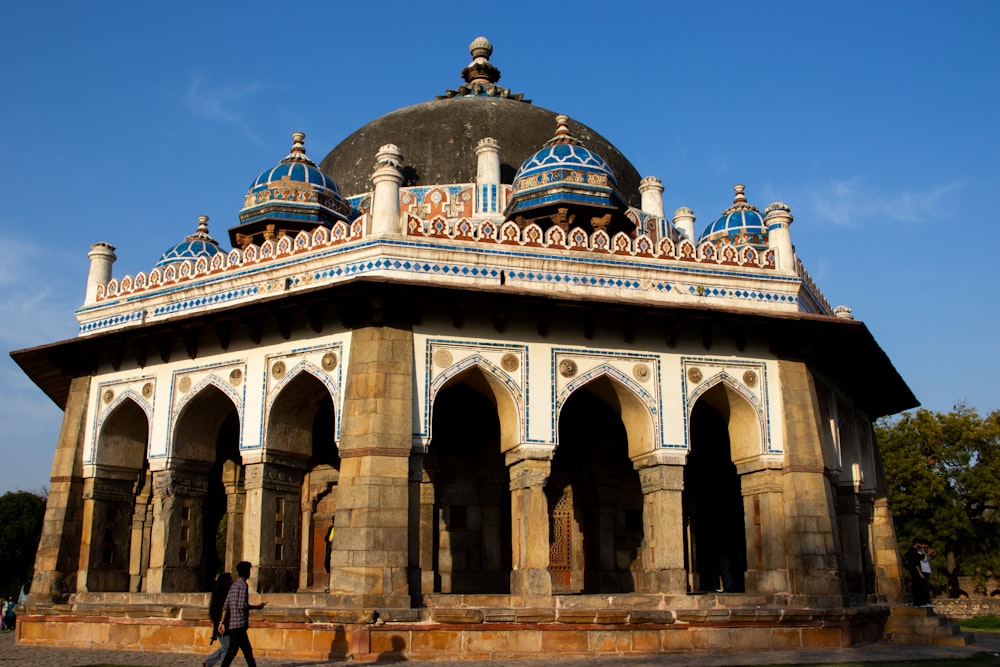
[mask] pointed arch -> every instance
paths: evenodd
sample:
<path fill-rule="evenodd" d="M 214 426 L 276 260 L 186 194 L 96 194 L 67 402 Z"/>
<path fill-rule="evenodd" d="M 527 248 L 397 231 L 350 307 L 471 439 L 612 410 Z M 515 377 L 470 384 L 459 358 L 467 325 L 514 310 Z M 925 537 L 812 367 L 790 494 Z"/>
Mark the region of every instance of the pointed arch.
<path fill-rule="evenodd" d="M 96 436 L 91 461 L 99 466 L 112 466 L 137 471 L 143 469 L 147 455 L 151 424 L 151 419 L 149 405 L 137 394 L 131 390 L 126 390 L 117 396 L 99 419 L 96 428 Z"/>
<path fill-rule="evenodd" d="M 476 353 L 450 366 L 433 381 L 429 389 L 428 403 L 433 406 L 435 396 L 443 389 L 459 382 L 464 381 L 491 400 L 495 404 L 501 427 L 501 451 L 507 452 L 524 440 L 523 419 L 524 398 L 521 390 L 508 374 L 478 353 Z M 426 426 L 426 432 L 432 436 L 431 431 L 433 418 L 429 415 L 429 422 Z M 472 374 L 473 369 L 479 369 L 479 375 Z"/>
<path fill-rule="evenodd" d="M 566 385 L 557 398 L 554 411 L 554 417 L 557 423 L 563 407 L 574 392 L 602 377 L 606 377 L 614 396 L 602 395 L 604 399 L 618 411 L 625 426 L 628 439 L 629 457 L 633 460 L 642 455 L 655 450 L 660 439 L 660 430 L 657 405 L 653 396 L 625 373 L 609 364 L 605 363 L 579 375 Z"/>
<path fill-rule="evenodd" d="M 312 456 L 314 419 L 321 406 L 316 401 L 314 386 L 320 386 L 333 407 L 334 431 L 334 447 L 339 441 L 339 419 L 337 386 L 325 372 L 301 359 L 275 386 L 269 394 L 264 421 L 265 431 L 263 440 L 267 449 L 281 448 L 279 443 L 284 442 L 292 445 L 288 453 L 298 453 L 306 457 Z M 280 411 L 283 424 L 274 423 Z M 285 410 L 277 410 L 282 403 L 287 403 Z"/>
<path fill-rule="evenodd" d="M 702 398 L 726 420 L 728 427 L 732 458 L 734 462 L 749 460 L 767 453 L 765 422 L 762 405 L 755 395 L 744 385 L 725 371 L 721 371 L 715 375 L 705 380 L 688 398 L 687 415 L 689 426 L 695 405 Z M 691 435 L 688 431 L 687 437 L 690 447 Z"/>
<path fill-rule="evenodd" d="M 234 411 L 239 430 L 242 434 L 242 404 L 240 397 L 230 385 L 214 375 L 209 375 L 188 391 L 179 402 L 176 408 L 176 418 L 172 420 L 170 432 L 169 450 L 170 456 L 211 463 L 216 459 L 217 437 L 224 423 Z M 197 420 L 190 416 L 192 408 L 200 408 L 200 416 Z"/>

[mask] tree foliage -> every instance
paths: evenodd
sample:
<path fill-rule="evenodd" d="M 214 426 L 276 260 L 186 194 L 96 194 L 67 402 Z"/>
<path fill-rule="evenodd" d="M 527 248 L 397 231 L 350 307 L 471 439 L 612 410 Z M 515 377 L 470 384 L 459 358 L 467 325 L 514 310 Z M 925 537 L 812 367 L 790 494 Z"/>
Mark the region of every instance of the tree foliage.
<path fill-rule="evenodd" d="M 35 556 L 42 530 L 46 500 L 43 496 L 26 491 L 4 493 L 0 498 L 0 556 L 4 565 L 0 569 L 0 597 L 12 597 L 18 594 L 21 587 L 29 584 L 32 578 Z"/>
<path fill-rule="evenodd" d="M 958 594 L 958 575 L 972 575 L 981 587 L 989 576 L 1000 575 L 1000 410 L 981 418 L 975 409 L 960 404 L 948 413 L 937 413 L 922 409 L 877 423 L 876 432 L 885 471 L 891 506 L 900 547 L 904 552 L 916 537 L 927 540 L 935 551 L 932 588 Z"/>

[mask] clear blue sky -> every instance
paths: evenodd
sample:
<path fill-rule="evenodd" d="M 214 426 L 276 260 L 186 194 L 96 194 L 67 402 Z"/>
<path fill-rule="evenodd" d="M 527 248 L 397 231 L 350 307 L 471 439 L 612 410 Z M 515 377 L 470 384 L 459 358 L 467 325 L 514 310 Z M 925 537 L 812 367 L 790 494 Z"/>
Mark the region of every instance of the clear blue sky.
<path fill-rule="evenodd" d="M 0 156 L 4 258 L 0 265 L 0 345 L 4 352 L 76 336 L 74 309 L 83 302 L 90 244 L 104 239 L 117 247 L 116 277 L 151 269 L 162 251 L 195 229 L 198 214 L 210 215 L 212 233 L 221 240 L 235 222 L 250 180 L 288 154 L 291 131 L 305 131 L 308 153 L 317 161 L 354 130 L 385 112 L 428 100 L 459 84 L 471 40 L 481 34 L 493 41 L 502 84 L 596 129 L 620 148 L 642 174 L 663 179 L 667 212 L 684 205 L 696 211 L 698 231 L 732 202 L 732 184 L 745 183 L 751 204 L 785 201 L 793 210 L 792 236 L 797 252 L 831 303 L 848 305 L 869 327 L 925 408 L 945 412 L 962 399 L 984 413 L 1000 408 L 995 382 L 1000 378 L 997 283 L 1000 254 L 995 220 L 1000 179 L 1000 49 L 995 33 L 1000 21 L 1000 1 L 947 2 L 502 2 L 50 2 L 7 2 L 0 25 Z M 46 488 L 62 413 L 4 355 L 0 362 L 0 491 Z"/>

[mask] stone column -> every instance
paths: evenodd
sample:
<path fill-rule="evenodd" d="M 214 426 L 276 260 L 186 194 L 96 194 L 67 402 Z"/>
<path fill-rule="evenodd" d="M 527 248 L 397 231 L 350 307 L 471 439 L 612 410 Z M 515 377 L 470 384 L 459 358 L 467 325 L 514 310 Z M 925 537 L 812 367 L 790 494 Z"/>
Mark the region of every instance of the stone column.
<path fill-rule="evenodd" d="M 376 165 L 372 177 L 374 189 L 371 214 L 372 225 L 371 233 L 376 236 L 389 234 L 398 236 L 401 232 L 399 191 L 404 178 L 400 170 L 402 158 L 399 148 L 392 144 L 386 144 L 380 148 L 376 156 Z"/>
<path fill-rule="evenodd" d="M 860 516 L 861 508 L 859 495 L 852 484 L 833 484 L 836 495 L 836 505 L 838 532 L 840 537 L 840 548 L 843 566 L 843 575 L 846 593 L 865 594 L 862 546 L 862 526 Z"/>
<path fill-rule="evenodd" d="M 807 366 L 800 361 L 778 360 L 778 376 L 781 388 L 785 456 L 783 465 L 785 497 L 785 537 L 790 590 L 793 594 L 811 596 L 811 604 L 841 605 L 843 593 L 837 559 L 838 530 L 832 490 L 827 478 L 822 443 L 824 429 L 815 384 Z"/>
<path fill-rule="evenodd" d="M 149 565 L 150 555 L 149 549 L 151 540 L 152 519 L 153 515 L 152 473 L 147 469 L 142 472 L 137 485 L 137 492 L 134 503 L 131 528 L 129 566 L 129 592 L 140 592 L 144 590 L 146 577 Z"/>
<path fill-rule="evenodd" d="M 127 592 L 129 588 L 129 559 L 131 547 L 130 537 L 133 502 L 134 480 L 98 476 L 85 479 L 83 493 L 84 505 L 80 562 L 77 584 L 77 592 Z"/>
<path fill-rule="evenodd" d="M 760 594 L 785 593 L 789 591 L 789 581 L 786 548 L 784 479 L 778 463 L 774 462 L 774 468 L 768 468 L 768 462 L 756 461 L 738 465 L 744 506 L 744 520 L 747 555 L 747 569 L 745 577 L 746 592 Z"/>
<path fill-rule="evenodd" d="M 352 594 L 357 604 L 388 607 L 409 605 L 409 590 L 407 578 L 408 550 L 408 504 L 409 460 L 413 427 L 412 409 L 414 358 L 412 329 L 370 325 L 353 330 L 345 386 L 340 452 L 341 462 L 335 523 L 336 534 L 331 561 L 330 593 Z"/>
<path fill-rule="evenodd" d="M 150 566 L 147 573 L 147 592 L 157 593 L 176 592 L 193 592 L 201 589 L 199 570 L 202 561 L 203 539 L 203 517 L 202 510 L 208 486 L 206 473 L 175 470 L 153 472 L 153 526 L 150 551 Z"/>
<path fill-rule="evenodd" d="M 36 555 L 33 581 L 31 587 L 31 597 L 38 601 L 57 599 L 76 590 L 82 532 L 83 495 L 82 458 L 83 437 L 87 424 L 87 403 L 91 382 L 91 377 L 78 377 L 71 381 L 58 442 L 54 456 L 42 532 Z"/>
<path fill-rule="evenodd" d="M 408 580 L 411 594 L 416 595 L 432 593 L 436 591 L 436 574 L 434 570 L 434 515 L 435 495 L 429 472 L 424 465 L 425 461 L 424 454 L 415 454 L 411 455 L 410 464 L 409 489 L 409 571 Z"/>
<path fill-rule="evenodd" d="M 495 217 L 502 220 L 502 205 L 500 201 L 501 189 L 501 169 L 500 146 L 494 138 L 484 138 L 478 142 L 476 148 L 477 162 L 475 208 L 474 213 L 476 217 Z"/>
<path fill-rule="evenodd" d="M 687 593 L 687 576 L 684 565 L 684 530 L 682 505 L 685 453 L 658 450 L 632 462 L 638 471 L 644 498 L 643 519 L 642 570 L 637 579 L 637 593 Z"/>
<path fill-rule="evenodd" d="M 244 559 L 252 563 L 251 585 L 258 593 L 295 592 L 298 583 L 300 546 L 301 542 L 299 530 L 301 492 L 304 472 L 301 468 L 279 462 L 262 462 L 245 465 L 245 505 L 243 540 Z"/>
<path fill-rule="evenodd" d="M 244 546 L 246 495 L 243 476 L 243 466 L 235 464 L 225 466 L 223 474 L 223 482 L 226 492 L 227 518 L 226 545 L 223 565 L 224 571 L 235 572 L 235 565 L 244 559 Z"/>
<path fill-rule="evenodd" d="M 87 281 L 85 304 L 94 304 L 97 299 L 98 286 L 107 284 L 112 279 L 112 265 L 116 260 L 115 247 L 105 242 L 99 242 L 92 245 L 87 257 L 91 260 Z"/>
<path fill-rule="evenodd" d="M 793 219 L 788 206 L 780 202 L 775 202 L 765 209 L 765 218 L 764 223 L 767 229 L 768 237 L 768 246 L 775 250 L 776 260 L 776 268 L 781 271 L 794 272 L 796 268 L 794 249 L 790 237 L 790 225 Z"/>
<path fill-rule="evenodd" d="M 512 524 L 512 567 L 510 589 L 512 595 L 552 596 L 552 583 L 549 571 L 549 512 L 544 487 L 551 470 L 552 447 L 529 447 L 521 445 L 506 453 L 506 462 L 510 471 L 510 481 Z"/>
<path fill-rule="evenodd" d="M 643 211 L 659 218 L 664 218 L 663 196 L 664 188 L 660 179 L 653 176 L 647 176 L 641 180 L 639 187 L 639 191 L 641 198 L 641 206 Z"/>

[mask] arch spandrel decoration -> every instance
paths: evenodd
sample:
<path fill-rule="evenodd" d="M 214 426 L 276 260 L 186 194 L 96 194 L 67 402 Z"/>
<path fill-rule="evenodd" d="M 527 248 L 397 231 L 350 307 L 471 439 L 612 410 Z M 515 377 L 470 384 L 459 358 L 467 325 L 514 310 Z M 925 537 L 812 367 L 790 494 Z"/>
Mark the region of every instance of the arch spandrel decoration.
<path fill-rule="evenodd" d="M 453 343 L 441 341 L 428 341 L 426 362 L 427 368 L 424 398 L 424 409 L 421 414 L 420 439 L 428 443 L 431 435 L 431 422 L 433 401 L 439 391 L 470 370 L 479 369 L 495 400 L 501 425 L 502 440 L 501 444 L 502 450 L 506 451 L 527 440 L 527 400 L 525 387 L 527 370 L 527 351 L 523 346 Z"/>
<path fill-rule="evenodd" d="M 325 366 L 333 366 L 329 372 L 323 368 L 319 367 L 306 358 L 284 356 L 268 358 L 266 363 L 267 371 L 267 390 L 265 412 L 261 421 L 261 433 L 260 442 L 267 443 L 267 430 L 274 404 L 285 388 L 292 382 L 304 374 L 310 375 L 322 384 L 329 393 L 334 409 L 334 428 L 336 444 L 339 450 L 341 427 L 340 395 L 339 386 L 341 365 L 339 361 L 339 346 L 335 348 L 326 348 L 337 357 L 331 358 L 323 354 L 320 363 Z M 286 365 L 279 378 L 275 378 L 275 365 L 280 362 Z M 286 366 L 294 362 L 290 369 Z M 331 359 L 337 360 L 331 364 Z"/>
<path fill-rule="evenodd" d="M 98 416 L 94 423 L 90 441 L 84 453 L 83 461 L 84 465 L 97 464 L 99 457 L 98 449 L 104 427 L 106 423 L 122 405 L 126 401 L 131 401 L 146 417 L 146 450 L 144 454 L 148 459 L 149 453 L 149 443 L 152 436 L 152 404 L 144 396 L 152 398 L 154 385 L 152 379 L 144 378 L 139 380 L 122 383 L 101 384 L 97 390 Z"/>
<path fill-rule="evenodd" d="M 653 357 L 637 355 L 605 354 L 564 349 L 553 351 L 552 363 L 553 373 L 552 441 L 557 443 L 558 421 L 562 408 L 573 393 L 603 376 L 609 380 L 616 394 L 629 441 L 629 456 L 634 459 L 662 447 L 662 430 L 659 387 L 660 381 L 659 361 Z"/>
<path fill-rule="evenodd" d="M 733 460 L 784 454 L 781 448 L 776 446 L 771 436 L 768 402 L 766 365 L 759 362 L 735 362 L 717 359 L 687 357 L 682 360 L 682 377 L 683 391 L 686 398 L 685 415 L 685 440 L 690 449 L 690 415 L 697 401 L 715 388 L 721 386 L 729 397 L 738 399 L 729 408 L 736 407 L 742 416 L 739 427 L 745 437 L 739 438 L 733 437 Z M 746 424 L 752 419 L 752 436 L 747 432 L 751 427 Z"/>
<path fill-rule="evenodd" d="M 244 395 L 246 383 L 245 378 L 245 368 L 241 365 L 228 365 L 202 369 L 180 370 L 174 373 L 171 383 L 171 391 L 172 399 L 168 433 L 168 444 L 165 456 L 169 458 L 175 456 L 176 442 L 176 428 L 186 409 L 207 387 L 213 387 L 230 399 L 235 408 L 240 426 L 240 450 L 244 439 Z M 219 374 L 229 376 L 229 381 L 224 380 Z"/>

